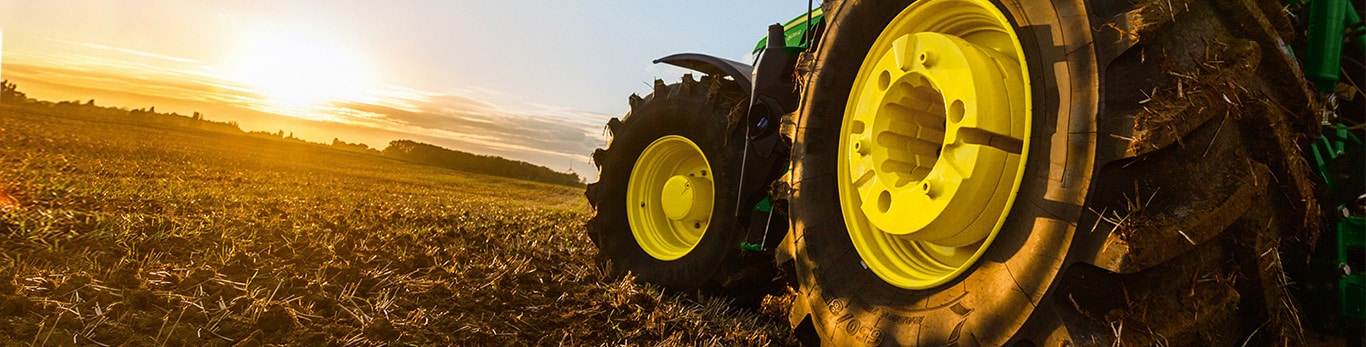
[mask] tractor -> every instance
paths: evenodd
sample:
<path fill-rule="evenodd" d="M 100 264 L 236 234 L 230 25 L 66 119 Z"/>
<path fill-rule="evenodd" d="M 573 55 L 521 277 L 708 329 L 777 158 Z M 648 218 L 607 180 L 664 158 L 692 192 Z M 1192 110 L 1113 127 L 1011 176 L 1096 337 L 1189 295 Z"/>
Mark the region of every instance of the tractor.
<path fill-rule="evenodd" d="M 686 295 L 725 296 L 740 306 L 756 306 L 767 295 L 790 294 L 790 325 L 803 341 L 832 345 L 1303 345 L 1330 340 L 1361 344 L 1366 252 L 1363 125 L 1363 26 L 1357 6 L 1343 0 L 886 0 L 829 0 L 786 23 L 770 26 L 749 64 L 703 54 L 675 54 L 654 61 L 693 70 L 676 82 L 655 81 L 652 94 L 629 96 L 630 112 L 605 124 L 611 140 L 591 155 L 601 173 L 585 192 L 595 214 L 586 227 L 604 270 Z"/>

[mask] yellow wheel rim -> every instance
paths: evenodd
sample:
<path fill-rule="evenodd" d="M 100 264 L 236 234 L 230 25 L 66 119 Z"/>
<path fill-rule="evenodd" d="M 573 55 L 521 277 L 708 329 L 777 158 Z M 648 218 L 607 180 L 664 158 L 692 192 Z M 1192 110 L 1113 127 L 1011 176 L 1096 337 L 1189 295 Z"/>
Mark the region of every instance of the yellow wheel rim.
<path fill-rule="evenodd" d="M 671 135 L 659 138 L 645 148 L 633 167 L 627 189 L 628 223 L 636 241 L 646 253 L 659 260 L 669 261 L 681 258 L 695 248 L 708 228 L 713 207 L 713 172 L 705 156 L 696 144 L 683 136 Z"/>
<path fill-rule="evenodd" d="M 883 31 L 863 61 L 844 114 L 839 152 L 838 188 L 842 211 L 852 242 L 867 268 L 889 284 L 908 289 L 926 289 L 943 284 L 966 272 L 982 255 L 1000 230 L 1019 188 L 1028 147 L 1031 109 L 1027 68 L 1019 40 L 1006 17 L 990 2 L 983 0 L 921 0 L 904 9 Z"/>

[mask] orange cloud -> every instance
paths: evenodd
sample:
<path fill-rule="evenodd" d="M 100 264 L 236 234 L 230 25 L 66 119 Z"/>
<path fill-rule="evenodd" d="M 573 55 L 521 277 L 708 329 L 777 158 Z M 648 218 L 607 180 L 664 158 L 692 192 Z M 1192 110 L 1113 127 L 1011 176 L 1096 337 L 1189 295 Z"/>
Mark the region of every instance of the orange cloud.
<path fill-rule="evenodd" d="M 344 100 L 334 102 L 314 112 L 326 112 L 326 122 L 268 113 L 262 104 L 266 98 L 248 87 L 219 78 L 195 66 L 193 61 L 109 47 L 90 47 L 97 49 L 118 50 L 119 54 L 164 61 L 166 66 L 93 56 L 62 56 L 7 53 L 0 72 L 32 97 L 49 100 L 95 100 L 101 105 L 134 108 L 156 106 L 159 111 L 183 113 L 202 112 L 211 120 L 236 120 L 244 130 L 289 131 L 306 140 L 326 143 L 336 138 L 382 148 L 391 140 L 410 139 L 478 154 L 495 155 L 545 166 L 558 170 L 574 169 L 591 180 L 597 174 L 588 159 L 590 152 L 606 143 L 600 127 L 609 116 L 590 112 L 531 105 L 525 110 L 514 110 L 469 96 L 424 92 L 392 87 L 382 89 L 366 100 Z"/>

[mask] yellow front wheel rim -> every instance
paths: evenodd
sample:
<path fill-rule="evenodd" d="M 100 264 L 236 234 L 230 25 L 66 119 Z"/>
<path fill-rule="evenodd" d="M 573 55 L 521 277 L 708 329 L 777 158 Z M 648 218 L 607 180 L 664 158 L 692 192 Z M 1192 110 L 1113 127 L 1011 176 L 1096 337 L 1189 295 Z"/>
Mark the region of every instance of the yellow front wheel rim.
<path fill-rule="evenodd" d="M 863 61 L 844 114 L 839 152 L 838 188 L 842 211 L 852 242 L 866 266 L 887 283 L 906 289 L 926 289 L 943 284 L 966 272 L 983 254 L 1001 228 L 1019 188 L 1028 147 L 1031 105 L 1027 70 L 1020 42 L 1008 20 L 994 5 L 984 0 L 921 0 L 906 8 L 885 28 Z"/>
<path fill-rule="evenodd" d="M 708 228 L 714 203 L 713 171 L 701 149 L 689 139 L 674 134 L 656 139 L 639 156 L 632 170 L 627 189 L 628 223 L 636 241 L 646 253 L 659 260 L 669 261 L 681 258 L 695 248 Z"/>

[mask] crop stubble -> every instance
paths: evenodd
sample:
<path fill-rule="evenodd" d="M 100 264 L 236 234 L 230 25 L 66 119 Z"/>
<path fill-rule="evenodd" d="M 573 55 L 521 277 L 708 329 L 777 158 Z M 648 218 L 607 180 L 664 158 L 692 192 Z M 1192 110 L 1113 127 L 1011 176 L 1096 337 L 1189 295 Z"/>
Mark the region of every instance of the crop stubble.
<path fill-rule="evenodd" d="M 657 289 L 603 276 L 592 264 L 594 249 L 581 230 L 589 212 L 578 189 L 455 172 L 314 145 L 247 136 L 121 123 L 35 109 L 0 106 L 0 267 L 0 345 L 373 345 L 377 344 L 504 345 L 694 344 L 753 345 L 794 343 L 783 321 L 782 298 L 770 298 L 758 312 L 738 311 L 717 300 L 696 301 L 661 294 Z"/>

